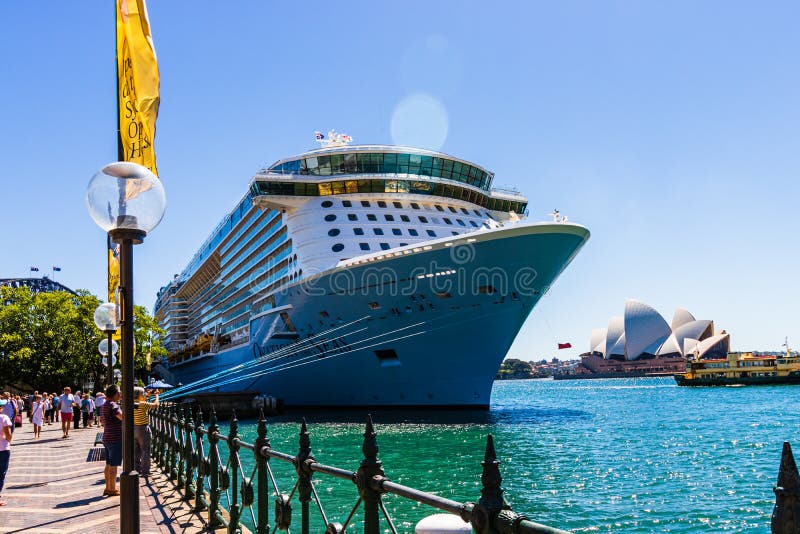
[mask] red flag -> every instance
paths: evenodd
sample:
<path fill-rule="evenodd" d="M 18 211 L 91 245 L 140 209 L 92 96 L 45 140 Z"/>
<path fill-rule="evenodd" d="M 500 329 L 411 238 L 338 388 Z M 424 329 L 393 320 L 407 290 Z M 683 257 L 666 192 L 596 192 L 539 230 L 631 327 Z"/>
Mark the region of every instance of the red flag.
<path fill-rule="evenodd" d="M 571 343 L 558 343 L 558 348 L 559 350 L 564 349 L 572 348 L 572 347 Z"/>

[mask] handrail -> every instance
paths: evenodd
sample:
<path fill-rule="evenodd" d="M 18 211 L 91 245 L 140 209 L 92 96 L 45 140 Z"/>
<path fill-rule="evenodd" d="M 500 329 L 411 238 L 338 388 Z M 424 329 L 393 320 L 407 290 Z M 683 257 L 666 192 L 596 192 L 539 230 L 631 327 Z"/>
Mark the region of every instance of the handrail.
<path fill-rule="evenodd" d="M 297 499 L 301 505 L 301 532 L 308 534 L 311 523 L 311 502 L 315 504 L 326 526 L 325 534 L 345 533 L 358 509 L 362 508 L 363 530 L 366 534 L 378 534 L 386 527 L 393 532 L 397 531 L 381 496 L 391 494 L 458 516 L 478 534 L 570 534 L 563 530 L 540 524 L 512 511 L 503 496 L 502 481 L 492 435 L 488 435 L 484 456 L 481 495 L 476 503 L 462 503 L 391 481 L 384 473 L 381 461 L 377 457 L 378 447 L 372 419 L 368 415 L 362 448 L 364 457 L 357 470 L 353 471 L 319 463 L 314 458 L 305 419 L 301 424 L 298 454 L 293 455 L 274 450 L 267 435 L 267 423 L 262 411 L 257 430 L 258 437 L 254 443 L 243 442 L 238 433 L 238 421 L 234 411 L 227 435 L 222 433 L 213 408 L 206 429 L 200 409 L 194 415 L 189 409 L 169 402 L 150 411 L 150 425 L 153 431 L 153 458 L 168 478 L 174 481 L 196 512 L 207 512 L 207 526 L 212 529 L 226 527 L 229 533 L 241 533 L 243 514 L 251 518 L 257 534 L 266 534 L 289 529 L 292 522 L 292 500 Z M 330 522 L 312 482 L 315 473 L 353 482 L 358 492 L 356 503 L 344 523 Z M 281 492 L 269 461 L 275 460 L 291 464 L 298 475 L 289 494 Z M 254 454 L 256 464 L 251 473 L 246 473 L 239 456 L 242 449 Z M 224 443 L 228 450 L 228 461 L 223 465 L 219 443 Z M 270 493 L 274 495 L 274 519 L 270 523 L 269 510 Z M 220 501 L 224 493 L 229 510 L 223 511 Z"/>

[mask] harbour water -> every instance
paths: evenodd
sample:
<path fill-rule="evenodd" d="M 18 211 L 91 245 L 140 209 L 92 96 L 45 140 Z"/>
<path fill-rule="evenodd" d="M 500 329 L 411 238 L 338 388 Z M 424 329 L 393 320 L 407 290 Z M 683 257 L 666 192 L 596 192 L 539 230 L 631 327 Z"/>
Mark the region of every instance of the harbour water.
<path fill-rule="evenodd" d="M 480 494 L 479 473 L 487 433 L 494 435 L 507 498 L 515 510 L 539 522 L 578 532 L 673 533 L 720 532 L 762 533 L 768 531 L 783 440 L 800 446 L 800 410 L 796 401 L 800 389 L 792 386 L 704 388 L 679 388 L 670 377 L 579 381 L 535 380 L 496 382 L 489 413 L 436 413 L 404 414 L 385 412 L 373 413 L 385 474 L 392 480 L 460 501 L 476 501 Z M 318 462 L 355 470 L 360 460 L 364 413 L 308 414 L 312 448 Z M 315 485 L 329 520 L 343 522 L 358 499 L 352 484 L 315 474 Z M 297 446 L 298 419 L 288 416 L 270 421 L 269 433 L 274 449 L 295 454 Z M 389 496 L 386 504 L 400 532 L 413 532 L 413 524 L 432 510 Z M 293 481 L 291 467 L 272 460 L 282 492 L 290 493 Z M 242 421 L 239 431 L 247 442 L 256 440 L 255 423 Z M 248 476 L 253 466 L 250 455 L 242 454 Z"/>

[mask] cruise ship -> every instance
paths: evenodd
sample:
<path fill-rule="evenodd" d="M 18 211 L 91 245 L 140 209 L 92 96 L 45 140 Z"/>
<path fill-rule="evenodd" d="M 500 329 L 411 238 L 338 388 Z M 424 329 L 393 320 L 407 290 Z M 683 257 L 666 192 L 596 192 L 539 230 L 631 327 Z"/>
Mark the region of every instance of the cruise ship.
<path fill-rule="evenodd" d="M 526 198 L 515 191 L 492 188 L 494 174 L 479 165 L 438 152 L 400 146 L 353 145 L 349 136 L 332 132 L 317 135 L 321 148 L 278 161 L 256 173 L 245 196 L 219 224 L 181 273 L 159 290 L 154 311 L 159 324 L 167 331 L 164 342 L 170 357 L 156 368 L 161 377 L 182 384 L 175 395 L 250 393 L 279 399 L 288 407 L 351 407 L 488 408 L 494 375 L 530 312 L 589 238 L 589 230 L 554 212 L 552 221 L 528 221 Z"/>

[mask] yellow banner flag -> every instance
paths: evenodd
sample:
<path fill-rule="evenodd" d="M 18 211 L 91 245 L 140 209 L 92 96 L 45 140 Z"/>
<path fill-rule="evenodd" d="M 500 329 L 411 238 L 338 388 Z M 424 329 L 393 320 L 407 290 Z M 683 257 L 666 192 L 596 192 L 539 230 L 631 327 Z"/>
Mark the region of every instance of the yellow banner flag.
<path fill-rule="evenodd" d="M 149 169 L 157 176 L 154 142 L 155 129 L 160 100 L 159 91 L 160 77 L 146 8 L 144 0 L 116 0 L 116 44 L 117 48 L 119 151 L 120 160 L 138 163 Z M 118 247 L 109 240 L 108 255 L 108 284 L 109 302 L 116 302 L 116 294 L 119 283 L 119 266 Z"/>

